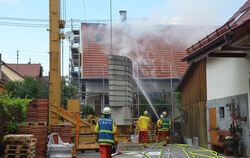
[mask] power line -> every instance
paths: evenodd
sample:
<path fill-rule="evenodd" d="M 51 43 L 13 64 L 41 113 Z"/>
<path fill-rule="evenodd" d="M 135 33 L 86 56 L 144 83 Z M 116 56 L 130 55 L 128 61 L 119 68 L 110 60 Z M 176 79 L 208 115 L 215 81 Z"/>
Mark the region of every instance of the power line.
<path fill-rule="evenodd" d="M 83 7 L 84 14 L 85 20 L 84 18 L 85 22 L 87 20 L 86 9 L 85 0 L 83 0 L 83 5 L 84 9 Z"/>

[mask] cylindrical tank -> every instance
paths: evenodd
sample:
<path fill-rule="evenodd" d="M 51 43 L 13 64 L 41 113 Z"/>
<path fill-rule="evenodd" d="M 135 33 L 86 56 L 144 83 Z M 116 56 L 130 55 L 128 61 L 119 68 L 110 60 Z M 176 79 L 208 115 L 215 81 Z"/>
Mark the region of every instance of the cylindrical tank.
<path fill-rule="evenodd" d="M 110 55 L 109 58 L 109 106 L 111 107 L 112 111 L 112 118 L 116 121 L 117 125 L 131 125 L 132 121 L 132 113 L 133 95 L 132 91 L 133 87 L 132 70 L 132 62 L 129 58 L 121 56 L 114 55 Z"/>

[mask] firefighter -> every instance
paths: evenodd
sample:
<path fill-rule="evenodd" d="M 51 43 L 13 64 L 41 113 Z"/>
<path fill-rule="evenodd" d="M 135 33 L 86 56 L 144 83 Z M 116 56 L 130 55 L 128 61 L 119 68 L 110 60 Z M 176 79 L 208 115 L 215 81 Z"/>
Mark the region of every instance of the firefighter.
<path fill-rule="evenodd" d="M 161 130 L 162 131 L 161 127 L 161 123 L 163 116 L 164 115 L 160 115 L 160 119 L 157 121 L 158 133 L 157 138 L 157 142 L 159 142 L 162 134 Z"/>
<path fill-rule="evenodd" d="M 140 117 L 137 123 L 137 128 L 139 131 L 139 143 L 142 143 L 142 136 L 144 139 L 144 148 L 147 148 L 147 135 L 149 127 L 150 122 L 150 118 L 148 116 L 148 112 L 146 111 L 144 111 L 144 116 L 140 116 Z"/>
<path fill-rule="evenodd" d="M 111 114 L 111 110 L 110 107 L 106 107 L 103 109 L 103 113 L 104 117 L 99 119 L 97 122 L 95 129 L 96 139 L 97 142 L 98 140 L 99 147 L 101 154 L 101 158 L 111 158 L 111 150 L 114 150 L 112 149 L 117 148 L 117 134 L 118 136 L 117 127 L 115 122 L 111 117 L 110 119 Z"/>
<path fill-rule="evenodd" d="M 160 122 L 161 126 L 161 132 L 163 136 L 163 142 L 165 147 L 167 144 L 167 140 L 169 139 L 168 134 L 170 133 L 168 133 L 170 129 L 171 125 L 171 121 L 168 117 L 167 119 L 167 112 L 165 111 L 164 110 L 162 114 L 163 116 L 163 117 Z"/>

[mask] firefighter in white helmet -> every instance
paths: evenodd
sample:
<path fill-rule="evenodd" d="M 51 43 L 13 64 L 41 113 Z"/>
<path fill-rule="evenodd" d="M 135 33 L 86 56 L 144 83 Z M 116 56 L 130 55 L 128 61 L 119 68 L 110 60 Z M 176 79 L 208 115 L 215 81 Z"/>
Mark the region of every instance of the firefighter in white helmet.
<path fill-rule="evenodd" d="M 139 143 L 142 143 L 142 136 L 144 139 L 144 146 L 146 149 L 147 145 L 147 135 L 150 123 L 150 118 L 148 116 L 148 111 L 144 111 L 144 115 L 142 117 L 141 115 L 137 123 L 137 128 L 139 131 Z"/>
<path fill-rule="evenodd" d="M 167 117 L 167 113 L 166 111 L 162 111 L 164 112 L 162 113 L 163 117 L 160 122 L 159 124 L 161 125 L 161 133 L 163 136 L 163 142 L 165 147 L 167 144 L 167 140 L 169 139 L 168 134 L 170 133 L 168 133 L 170 129 L 171 125 L 171 120 Z"/>
<path fill-rule="evenodd" d="M 96 139 L 98 142 L 100 149 L 101 154 L 101 158 L 111 158 L 111 154 L 112 149 L 117 148 L 117 134 L 118 136 L 117 127 L 115 122 L 111 117 L 111 111 L 110 107 L 106 107 L 103 109 L 103 113 L 104 117 L 99 119 L 97 122 L 95 129 Z"/>

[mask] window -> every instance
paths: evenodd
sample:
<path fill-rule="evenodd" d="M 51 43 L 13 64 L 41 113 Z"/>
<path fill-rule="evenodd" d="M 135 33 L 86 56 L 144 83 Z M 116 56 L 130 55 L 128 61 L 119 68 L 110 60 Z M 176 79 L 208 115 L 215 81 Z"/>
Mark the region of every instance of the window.
<path fill-rule="evenodd" d="M 220 118 L 224 118 L 225 116 L 225 114 L 224 107 L 220 107 L 219 110 Z"/>
<path fill-rule="evenodd" d="M 104 41 L 104 35 L 102 34 L 96 34 L 95 38 L 95 42 L 98 43 L 100 43 Z"/>

